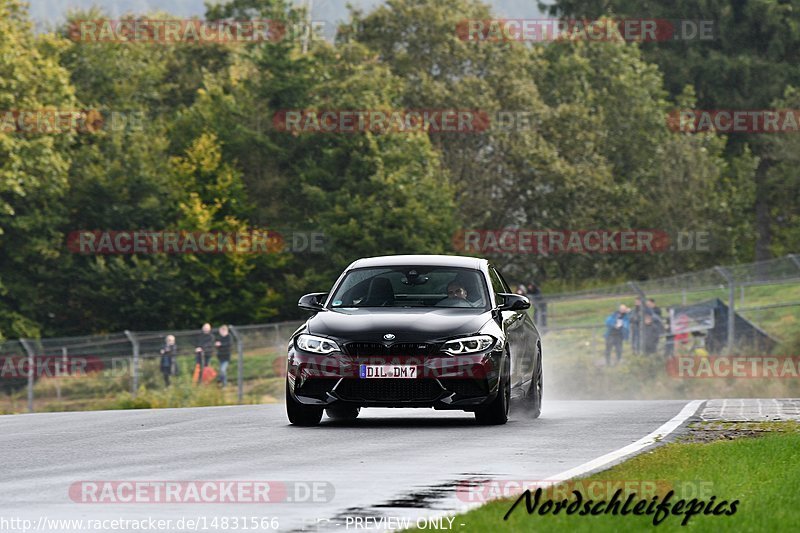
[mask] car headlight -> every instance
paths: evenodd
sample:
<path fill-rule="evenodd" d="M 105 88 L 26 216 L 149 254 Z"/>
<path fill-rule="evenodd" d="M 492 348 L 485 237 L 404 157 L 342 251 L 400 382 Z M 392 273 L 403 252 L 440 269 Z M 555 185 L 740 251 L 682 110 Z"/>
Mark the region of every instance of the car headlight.
<path fill-rule="evenodd" d="M 328 354 L 334 352 L 341 351 L 337 343 L 329 339 L 322 337 L 306 334 L 302 334 L 296 338 L 296 344 L 299 349 L 310 352 L 321 354 Z"/>
<path fill-rule="evenodd" d="M 446 353 L 453 355 L 467 354 L 481 352 L 493 347 L 497 341 L 489 335 L 479 335 L 477 336 L 465 337 L 448 341 L 443 345 L 442 350 Z"/>

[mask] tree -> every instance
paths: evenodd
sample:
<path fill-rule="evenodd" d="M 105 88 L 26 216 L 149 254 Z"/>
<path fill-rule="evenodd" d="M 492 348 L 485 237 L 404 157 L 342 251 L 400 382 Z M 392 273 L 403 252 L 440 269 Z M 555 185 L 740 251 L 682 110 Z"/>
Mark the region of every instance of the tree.
<path fill-rule="evenodd" d="M 39 315 L 54 311 L 53 307 L 43 308 L 38 296 L 48 290 L 48 273 L 58 262 L 63 253 L 64 236 L 56 230 L 57 222 L 64 219 L 65 211 L 61 199 L 68 187 L 67 176 L 70 160 L 68 147 L 74 133 L 18 132 L 15 111 L 28 112 L 45 117 L 47 111 L 70 111 L 76 109 L 74 91 L 69 82 L 68 72 L 59 65 L 59 58 L 67 44 L 53 35 L 34 37 L 24 4 L 18 0 L 0 0 L 0 111 L 3 120 L 0 132 L 0 256 L 0 337 L 35 336 L 40 332 Z"/>
<path fill-rule="evenodd" d="M 587 43 L 569 39 L 543 46 L 506 42 L 466 42 L 454 30 L 467 19 L 486 19 L 490 16 L 485 5 L 468 0 L 394 0 L 366 15 L 354 12 L 354 21 L 340 40 L 354 39 L 374 50 L 395 76 L 407 82 L 398 100 L 399 107 L 481 109 L 496 119 L 498 111 L 525 112 L 532 118 L 530 127 L 494 128 L 480 135 L 430 136 L 454 182 L 462 223 L 476 229 L 515 227 L 555 230 L 653 228 L 673 233 L 702 222 L 706 230 L 707 215 L 714 211 L 719 146 L 711 141 L 692 142 L 668 130 L 665 117 L 669 107 L 658 67 L 645 61 L 637 47 L 621 40 Z M 652 257 L 568 255 L 542 257 L 508 254 L 498 258 L 514 276 L 577 278 L 613 275 L 634 268 L 648 276 L 707 263 L 711 255 Z M 677 167 L 673 158 L 687 162 Z"/>
<path fill-rule="evenodd" d="M 700 109 L 765 109 L 782 96 L 789 85 L 800 86 L 800 70 L 797 65 L 800 54 L 800 7 L 796 1 L 762 0 L 748 2 L 740 0 L 683 0 L 667 3 L 655 3 L 642 0 L 559 0 L 547 6 L 540 2 L 540 7 L 557 16 L 594 18 L 604 15 L 612 15 L 621 18 L 646 16 L 651 19 L 674 20 L 684 19 L 714 21 L 714 39 L 642 43 L 646 59 L 659 65 L 665 77 L 665 84 L 673 99 L 682 93 L 687 85 L 692 85 L 697 96 L 697 104 Z M 739 133 L 729 137 L 726 149 L 726 158 L 732 167 L 742 167 L 734 159 L 740 156 L 748 158 L 751 151 L 758 159 L 753 179 L 755 195 L 750 221 L 756 231 L 755 260 L 763 260 L 772 256 L 773 234 L 777 229 L 777 220 L 790 218 L 789 213 L 775 213 L 770 201 L 785 187 L 771 178 L 771 167 L 781 163 L 772 159 L 771 142 L 764 136 Z"/>
<path fill-rule="evenodd" d="M 246 46 L 238 50 L 229 76 L 208 76 L 197 102 L 179 118 L 177 127 L 184 139 L 205 130 L 224 138 L 223 159 L 240 169 L 252 205 L 251 223 L 285 232 L 300 230 L 323 231 L 327 236 L 326 253 L 291 256 L 283 273 L 286 298 L 280 312 L 284 316 L 298 316 L 295 303 L 301 294 L 325 286 L 347 264 L 360 256 L 404 252 L 444 252 L 453 230 L 453 190 L 426 135 L 360 133 L 348 135 L 285 132 L 273 127 L 276 113 L 288 110 L 390 109 L 403 82 L 377 61 L 369 50 L 355 43 L 334 47 L 316 41 L 306 54 L 301 52 L 298 40 L 290 40 Z M 244 17 L 241 12 L 214 12 L 208 16 Z M 240 2 L 238 8 L 255 3 Z"/>

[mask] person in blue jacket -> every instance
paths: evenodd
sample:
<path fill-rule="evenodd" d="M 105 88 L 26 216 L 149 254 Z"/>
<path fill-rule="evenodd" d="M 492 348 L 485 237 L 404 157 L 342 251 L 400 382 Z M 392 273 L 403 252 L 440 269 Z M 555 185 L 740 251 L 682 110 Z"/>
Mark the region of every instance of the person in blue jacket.
<path fill-rule="evenodd" d="M 609 315 L 605 322 L 606 329 L 605 336 L 606 345 L 605 346 L 605 356 L 606 366 L 611 366 L 611 361 L 610 356 L 612 348 L 616 351 L 616 359 L 615 364 L 619 363 L 621 359 L 623 342 L 628 338 L 630 330 L 629 308 L 622 303 L 617 310 Z"/>

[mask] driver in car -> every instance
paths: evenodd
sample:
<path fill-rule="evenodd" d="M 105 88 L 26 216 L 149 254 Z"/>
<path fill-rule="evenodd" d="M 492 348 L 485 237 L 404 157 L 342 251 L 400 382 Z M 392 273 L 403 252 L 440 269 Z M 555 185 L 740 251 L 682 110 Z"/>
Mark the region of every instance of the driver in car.
<path fill-rule="evenodd" d="M 471 303 L 467 300 L 467 291 L 459 281 L 451 281 L 447 287 L 447 292 L 448 296 L 444 299 L 437 303 L 437 306 L 450 307 L 472 307 Z"/>

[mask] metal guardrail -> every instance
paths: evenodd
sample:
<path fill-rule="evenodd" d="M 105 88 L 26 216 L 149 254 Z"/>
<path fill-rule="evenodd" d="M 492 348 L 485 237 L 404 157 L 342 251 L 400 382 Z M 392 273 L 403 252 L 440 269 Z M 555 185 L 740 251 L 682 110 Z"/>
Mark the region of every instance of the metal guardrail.
<path fill-rule="evenodd" d="M 767 261 L 720 267 L 668 277 L 636 282 L 637 286 L 644 292 L 650 294 L 661 294 L 685 291 L 690 292 L 710 291 L 729 288 L 731 284 L 738 287 L 800 282 L 800 254 L 790 254 L 784 257 Z M 547 301 L 610 297 L 627 295 L 631 293 L 630 283 L 622 283 L 611 286 L 549 295 L 545 296 Z"/>

